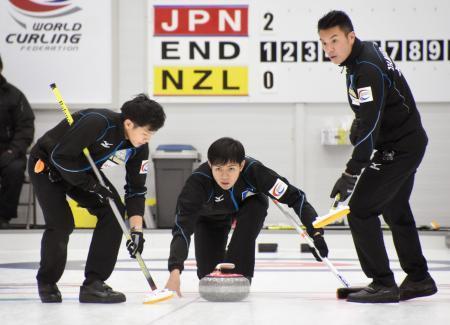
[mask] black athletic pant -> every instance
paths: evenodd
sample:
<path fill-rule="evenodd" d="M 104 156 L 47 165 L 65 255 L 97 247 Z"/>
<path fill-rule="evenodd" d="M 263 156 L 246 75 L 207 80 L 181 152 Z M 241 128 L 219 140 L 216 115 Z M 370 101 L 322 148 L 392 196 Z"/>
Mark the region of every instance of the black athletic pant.
<path fill-rule="evenodd" d="M 35 190 L 36 195 L 43 212 L 46 226 L 41 243 L 41 261 L 36 280 L 48 283 L 57 283 L 62 275 L 66 264 L 67 256 L 67 247 L 69 236 L 74 228 L 74 219 L 66 198 L 66 194 L 75 200 L 80 206 L 85 208 L 93 215 L 97 217 L 98 221 L 93 233 L 85 268 L 85 284 L 97 280 L 105 281 L 111 274 L 116 262 L 122 236 L 122 231 L 109 205 L 101 203 L 95 194 L 90 193 L 79 188 L 71 186 L 64 181 L 51 182 L 48 177 L 48 173 L 34 174 L 34 167 L 36 159 L 30 157 L 29 166 L 30 178 Z M 114 200 L 123 216 L 125 210 L 118 193 L 105 176 L 105 182 L 115 195 Z"/>
<path fill-rule="evenodd" d="M 373 278 L 374 282 L 390 286 L 395 284 L 393 272 L 391 271 L 380 225 L 379 214 L 383 215 L 384 219 L 391 229 L 395 247 L 402 268 L 412 280 L 420 280 L 426 277 L 428 273 L 427 263 L 423 255 L 415 222 L 409 203 L 409 199 L 413 188 L 415 173 L 424 155 L 426 142 L 422 140 L 417 142 L 416 152 L 394 152 L 393 156 L 388 152 L 376 152 L 369 167 L 365 169 L 359 180 L 349 203 L 351 212 L 348 219 L 357 253 L 363 270 L 367 277 Z"/>
<path fill-rule="evenodd" d="M 12 160 L 9 164 L 4 167 L 0 169 L 0 217 L 9 220 L 17 217 L 17 209 L 19 201 L 21 191 L 24 179 L 24 173 L 26 166 L 26 157 L 22 157 L 17 159 Z"/>
<path fill-rule="evenodd" d="M 233 272 L 249 277 L 253 277 L 255 264 L 255 245 L 256 239 L 262 227 L 267 214 L 268 204 L 268 200 L 265 195 L 259 194 L 247 198 L 238 212 L 233 216 L 217 216 L 199 217 L 196 224 L 194 237 L 195 245 L 195 252 L 197 264 L 197 274 L 199 279 L 212 272 L 218 263 L 226 262 L 235 264 L 235 268 Z M 226 245 L 233 218 L 236 218 L 236 226 L 226 251 Z"/>

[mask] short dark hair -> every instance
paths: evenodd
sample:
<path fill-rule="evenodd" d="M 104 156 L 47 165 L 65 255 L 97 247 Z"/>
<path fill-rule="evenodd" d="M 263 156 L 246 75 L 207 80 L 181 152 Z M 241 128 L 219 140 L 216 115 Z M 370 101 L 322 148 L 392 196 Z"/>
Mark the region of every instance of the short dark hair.
<path fill-rule="evenodd" d="M 121 108 L 122 116 L 123 120 L 128 119 L 140 127 L 144 127 L 148 126 L 152 131 L 156 131 L 161 128 L 164 124 L 166 117 L 163 109 L 161 105 L 155 101 L 150 99 L 147 95 L 143 94 L 139 94 L 134 98 L 124 103 Z"/>
<path fill-rule="evenodd" d="M 209 161 L 211 165 L 223 165 L 229 163 L 236 163 L 240 164 L 245 158 L 245 150 L 241 142 L 232 138 L 228 137 L 222 137 L 211 144 L 208 150 L 207 156 Z"/>
<path fill-rule="evenodd" d="M 354 31 L 353 25 L 349 17 L 345 12 L 336 10 L 332 10 L 322 17 L 318 22 L 318 31 L 323 30 L 329 29 L 338 26 L 346 34 L 350 33 L 350 32 Z"/>

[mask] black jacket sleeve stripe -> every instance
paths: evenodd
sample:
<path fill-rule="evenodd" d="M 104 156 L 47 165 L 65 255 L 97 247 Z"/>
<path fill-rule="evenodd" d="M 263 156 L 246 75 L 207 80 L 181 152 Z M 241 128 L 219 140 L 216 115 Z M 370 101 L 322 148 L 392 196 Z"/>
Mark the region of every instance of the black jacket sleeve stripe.
<path fill-rule="evenodd" d="M 186 244 L 186 247 L 188 250 L 189 246 L 189 242 L 187 237 L 185 233 L 179 223 L 179 213 L 177 213 L 175 219 L 175 224 L 176 226 L 179 230 L 181 234 L 184 239 Z"/>

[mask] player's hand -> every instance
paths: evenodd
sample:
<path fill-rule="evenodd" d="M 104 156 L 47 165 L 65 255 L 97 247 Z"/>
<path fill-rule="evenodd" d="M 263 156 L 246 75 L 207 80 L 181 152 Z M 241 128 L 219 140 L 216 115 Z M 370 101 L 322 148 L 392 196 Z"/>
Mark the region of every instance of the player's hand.
<path fill-rule="evenodd" d="M 357 176 L 344 173 L 343 173 L 341 177 L 337 180 L 334 186 L 330 195 L 330 198 L 335 198 L 335 197 L 339 192 L 340 196 L 339 201 L 342 202 L 346 200 L 352 193 L 355 186 L 357 180 Z"/>
<path fill-rule="evenodd" d="M 165 287 L 166 288 L 172 291 L 176 292 L 179 297 L 183 297 L 182 296 L 180 288 L 181 283 L 180 278 L 180 271 L 177 269 L 175 269 L 170 272 L 170 275 Z"/>
<path fill-rule="evenodd" d="M 145 240 L 143 236 L 143 232 L 141 231 L 132 231 L 130 235 L 131 235 L 131 240 L 127 240 L 126 245 L 127 249 L 129 252 L 131 258 L 136 258 L 136 253 L 142 254 Z"/>
<path fill-rule="evenodd" d="M 312 237 L 314 244 L 316 248 L 319 252 L 320 256 L 323 258 L 327 257 L 329 252 L 327 245 L 324 238 L 322 234 L 318 233 Z"/>
<path fill-rule="evenodd" d="M 108 198 L 112 198 L 114 197 L 114 193 L 106 186 L 103 186 L 99 183 L 94 183 L 94 185 L 90 188 L 87 190 L 91 193 L 96 194 L 101 203 L 105 204 L 108 203 Z"/>

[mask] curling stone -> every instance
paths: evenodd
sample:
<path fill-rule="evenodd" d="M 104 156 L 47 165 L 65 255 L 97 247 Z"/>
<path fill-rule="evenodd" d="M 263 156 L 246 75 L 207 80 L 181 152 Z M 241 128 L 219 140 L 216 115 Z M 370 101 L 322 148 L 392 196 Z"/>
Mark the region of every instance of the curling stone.
<path fill-rule="evenodd" d="M 234 264 L 230 263 L 222 263 L 217 265 L 215 271 L 202 278 L 199 283 L 199 292 L 201 297 L 206 300 L 216 302 L 235 302 L 243 300 L 248 296 L 250 289 L 250 281 L 241 274 L 229 273 L 222 273 L 222 270 L 230 270 L 235 268 Z"/>

